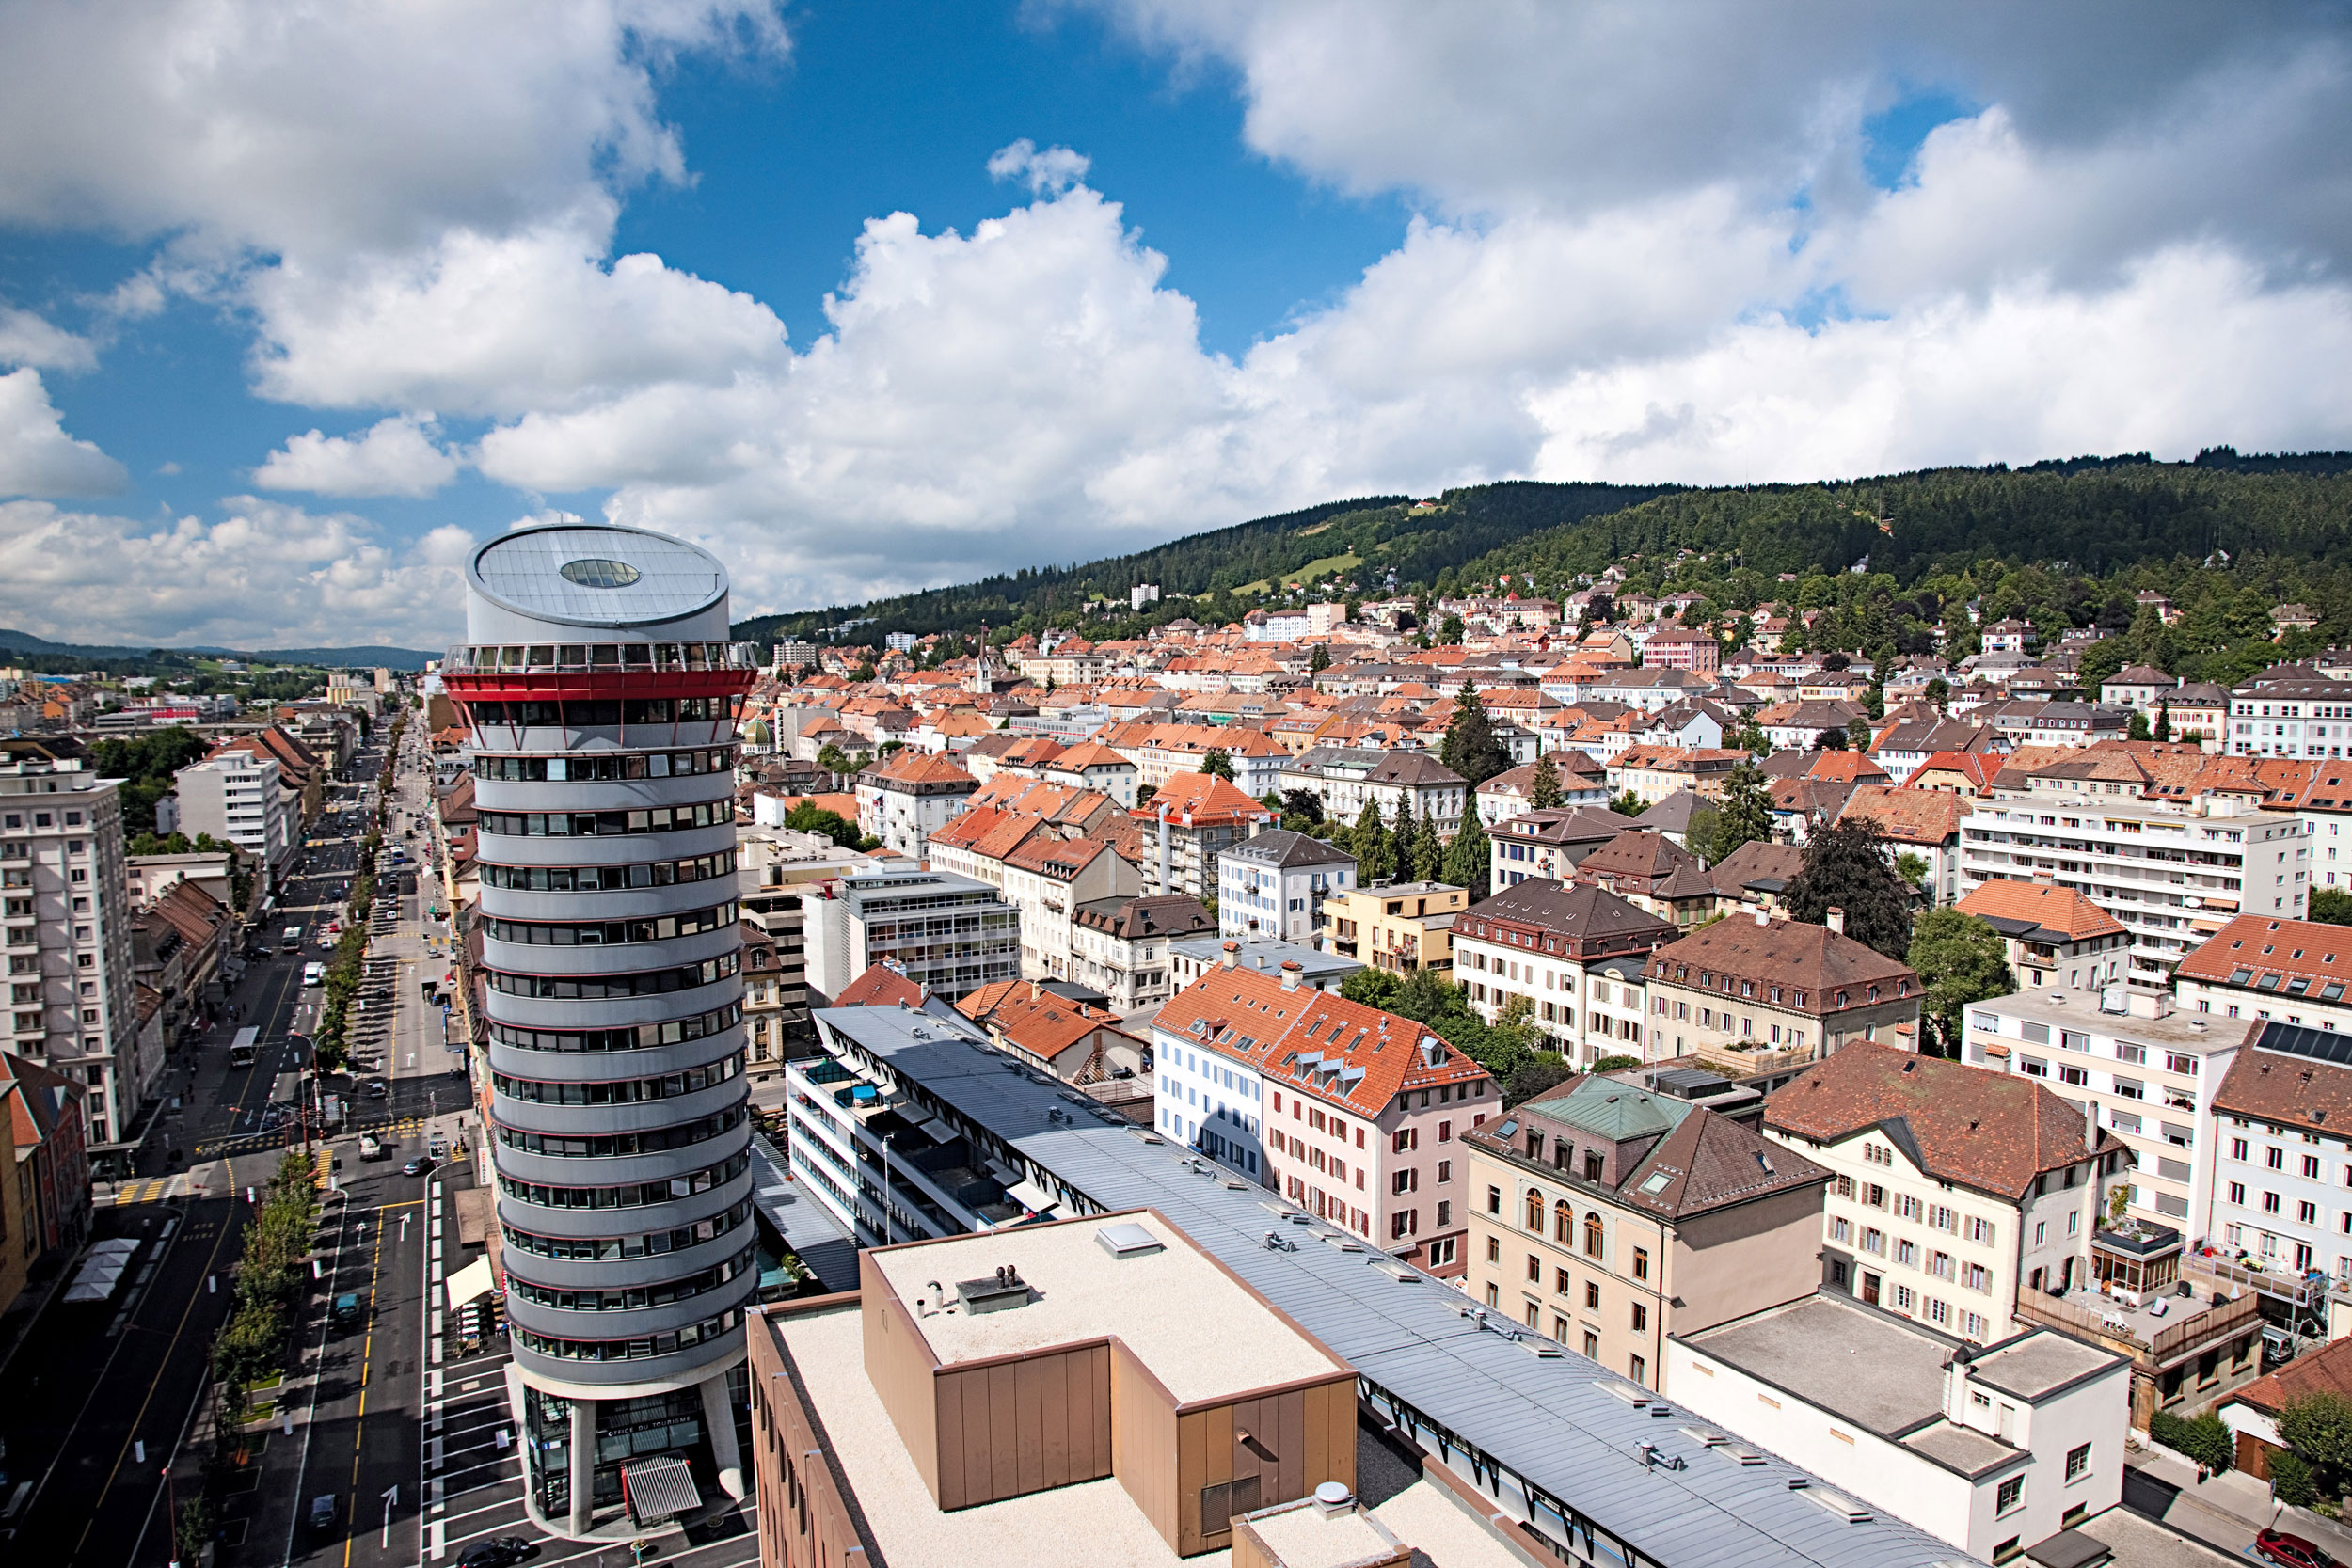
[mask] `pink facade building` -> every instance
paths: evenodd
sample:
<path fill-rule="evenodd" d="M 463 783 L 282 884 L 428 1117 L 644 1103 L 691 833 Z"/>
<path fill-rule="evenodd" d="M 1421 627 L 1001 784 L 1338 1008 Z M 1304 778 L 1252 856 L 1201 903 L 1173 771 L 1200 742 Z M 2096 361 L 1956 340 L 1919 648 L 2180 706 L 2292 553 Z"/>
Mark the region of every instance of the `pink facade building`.
<path fill-rule="evenodd" d="M 1669 668 L 1711 674 L 1719 669 L 1722 649 L 1713 636 L 1704 631 L 1682 627 L 1670 627 L 1653 634 L 1641 646 L 1642 664 L 1646 668 Z"/>
<path fill-rule="evenodd" d="M 1304 986 L 1296 962 L 1270 974 L 1236 963 L 1237 943 L 1228 942 L 1225 959 L 1171 1000 L 1152 1021 L 1159 1130 L 1272 1189 L 1301 1207 L 1440 1275 L 1462 1273 L 1469 1186 L 1462 1135 L 1502 1111 L 1499 1086 L 1485 1069 L 1418 1022 Z"/>

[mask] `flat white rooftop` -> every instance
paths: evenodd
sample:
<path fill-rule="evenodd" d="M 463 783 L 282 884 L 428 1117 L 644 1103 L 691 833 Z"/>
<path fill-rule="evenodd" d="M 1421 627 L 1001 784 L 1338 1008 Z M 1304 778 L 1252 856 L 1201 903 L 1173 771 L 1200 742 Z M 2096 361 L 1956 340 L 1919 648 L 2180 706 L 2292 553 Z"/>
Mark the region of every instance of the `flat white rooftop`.
<path fill-rule="evenodd" d="M 913 1318 L 938 1362 L 950 1365 L 1067 1345 L 1115 1335 L 1181 1402 L 1187 1403 L 1334 1374 L 1345 1365 L 1285 1320 L 1157 1215 L 1143 1212 L 1028 1227 L 872 1251 L 867 1255 Z M 1033 1291 L 1028 1305 L 974 1315 L 955 1305 L 957 1281 L 991 1277 L 1004 1265 L 1012 1265 Z M 1115 1259 L 1097 1238 L 1104 1230 L 1138 1224 L 1161 1243 L 1158 1250 Z M 946 1310 L 926 1310 L 940 1295 L 933 1283 L 946 1287 Z"/>

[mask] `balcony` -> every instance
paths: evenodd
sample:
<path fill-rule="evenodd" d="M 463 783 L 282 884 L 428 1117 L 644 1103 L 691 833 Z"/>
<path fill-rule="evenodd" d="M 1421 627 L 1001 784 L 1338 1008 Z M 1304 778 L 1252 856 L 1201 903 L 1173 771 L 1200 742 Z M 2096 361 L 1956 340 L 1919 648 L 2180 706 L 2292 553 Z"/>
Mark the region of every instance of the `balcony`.
<path fill-rule="evenodd" d="M 1708 1066 L 1735 1078 L 1745 1078 L 1777 1071 L 1813 1062 L 1818 1054 L 1813 1047 L 1785 1047 L 1774 1049 L 1757 1045 L 1744 1045 L 1727 1041 L 1702 1041 L 1692 1048 L 1692 1053 Z"/>
<path fill-rule="evenodd" d="M 445 674 L 510 674 L 737 670 L 756 671 L 764 667 L 761 645 L 750 642 L 669 643 L 628 642 L 489 646 L 455 645 L 447 649 L 440 671 Z"/>

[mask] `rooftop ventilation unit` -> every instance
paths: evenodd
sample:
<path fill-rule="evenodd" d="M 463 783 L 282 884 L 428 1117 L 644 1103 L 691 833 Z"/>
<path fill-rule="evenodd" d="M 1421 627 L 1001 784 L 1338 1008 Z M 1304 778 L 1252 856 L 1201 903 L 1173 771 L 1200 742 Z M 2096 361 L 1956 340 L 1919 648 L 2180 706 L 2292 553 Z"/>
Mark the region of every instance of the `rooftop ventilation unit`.
<path fill-rule="evenodd" d="M 1000 1267 L 993 1276 L 957 1282 L 958 1299 L 968 1316 L 1013 1309 L 1027 1305 L 1034 1295 L 1029 1285 L 1019 1277 L 1016 1267 L 1009 1264 Z"/>
<path fill-rule="evenodd" d="M 1602 1379 L 1597 1385 L 1599 1390 L 1638 1409 L 1647 1406 L 1651 1397 L 1646 1390 L 1630 1384 L 1611 1379 Z"/>
<path fill-rule="evenodd" d="M 1857 1524 L 1870 1521 L 1873 1515 L 1868 1507 L 1848 1495 L 1824 1487 L 1807 1485 L 1804 1489 L 1804 1496 L 1850 1524 Z"/>
<path fill-rule="evenodd" d="M 1141 1224 L 1127 1222 L 1105 1227 L 1096 1232 L 1096 1243 L 1114 1258 L 1122 1259 L 1149 1255 L 1165 1250 L 1165 1243 Z"/>

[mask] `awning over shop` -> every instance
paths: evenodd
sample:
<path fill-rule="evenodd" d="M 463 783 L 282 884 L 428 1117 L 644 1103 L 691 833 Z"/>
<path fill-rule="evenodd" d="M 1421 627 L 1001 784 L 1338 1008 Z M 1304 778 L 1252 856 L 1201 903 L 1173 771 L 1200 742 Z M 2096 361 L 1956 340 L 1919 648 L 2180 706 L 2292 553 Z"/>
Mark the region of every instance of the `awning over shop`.
<path fill-rule="evenodd" d="M 1042 1215 L 1053 1212 L 1059 1200 L 1032 1180 L 1024 1180 L 1007 1187 L 1008 1196 L 1030 1212 Z"/>
<path fill-rule="evenodd" d="M 448 1308 L 453 1310 L 484 1295 L 491 1293 L 496 1287 L 487 1259 L 479 1259 L 451 1275 L 444 1280 Z"/>
<path fill-rule="evenodd" d="M 632 1518 L 641 1523 L 670 1517 L 699 1509 L 702 1500 L 686 1461 L 674 1454 L 655 1454 L 632 1461 L 623 1466 L 624 1494 Z"/>

